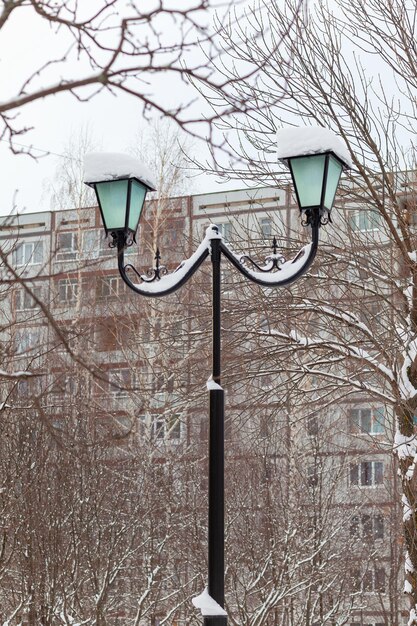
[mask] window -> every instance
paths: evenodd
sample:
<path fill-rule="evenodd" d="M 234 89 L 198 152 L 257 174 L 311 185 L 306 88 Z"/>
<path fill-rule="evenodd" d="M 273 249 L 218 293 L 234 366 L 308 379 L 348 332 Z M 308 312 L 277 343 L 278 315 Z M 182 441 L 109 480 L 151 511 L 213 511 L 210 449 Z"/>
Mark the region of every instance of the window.
<path fill-rule="evenodd" d="M 111 243 L 112 239 L 108 237 L 100 237 L 99 248 L 99 256 L 101 257 L 112 256 L 115 254 L 114 248 L 111 248 L 109 244 Z"/>
<path fill-rule="evenodd" d="M 308 467 L 307 473 L 307 477 L 308 485 L 311 487 L 317 486 L 319 481 L 319 476 L 318 469 L 316 465 Z"/>
<path fill-rule="evenodd" d="M 260 437 L 265 438 L 269 438 L 271 435 L 271 420 L 269 415 L 261 415 L 259 421 L 259 431 Z"/>
<path fill-rule="evenodd" d="M 78 291 L 78 282 L 76 278 L 69 278 L 65 279 L 58 280 L 58 298 L 60 302 L 64 303 L 68 303 L 73 302 L 77 299 Z"/>
<path fill-rule="evenodd" d="M 19 289 L 15 295 L 15 305 L 16 311 L 24 311 L 33 309 L 37 306 L 35 301 L 32 297 L 27 291 L 23 289 Z M 39 298 L 41 294 L 40 286 L 32 289 L 35 296 Z"/>
<path fill-rule="evenodd" d="M 162 441 L 165 437 L 165 421 L 163 417 L 162 416 L 158 416 L 153 419 L 152 426 L 152 435 L 154 440 Z"/>
<path fill-rule="evenodd" d="M 362 591 L 369 593 L 375 592 L 384 593 L 385 591 L 385 572 L 383 568 L 379 567 L 375 567 L 375 568 L 367 570 L 363 578 Z"/>
<path fill-rule="evenodd" d="M 132 387 L 131 386 L 131 371 L 127 368 L 121 368 L 110 371 L 109 376 L 109 380 L 110 384 L 109 386 L 110 392 L 114 397 L 118 398 L 127 397 L 129 393 L 128 388 Z"/>
<path fill-rule="evenodd" d="M 40 332 L 38 328 L 29 329 L 25 328 L 17 332 L 15 336 L 15 348 L 16 354 L 22 355 L 39 346 L 40 340 Z"/>
<path fill-rule="evenodd" d="M 178 320 L 173 322 L 168 330 L 174 347 L 175 353 L 178 357 L 182 357 L 186 354 L 187 341 L 187 337 L 184 331 L 184 326 L 182 320 Z"/>
<path fill-rule="evenodd" d="M 71 397 L 75 394 L 77 390 L 76 385 L 76 381 L 73 375 L 67 374 L 62 374 L 54 381 L 51 387 L 51 393 L 60 396 L 66 396 Z"/>
<path fill-rule="evenodd" d="M 62 260 L 67 260 L 76 259 L 78 255 L 78 234 L 74 232 L 67 232 L 63 233 L 58 233 L 57 252 L 57 259 Z"/>
<path fill-rule="evenodd" d="M 352 584 L 352 590 L 356 592 L 371 593 L 385 593 L 385 570 L 381 566 L 368 569 L 362 574 L 359 568 L 352 570 L 351 574 Z"/>
<path fill-rule="evenodd" d="M 82 245 L 83 255 L 88 258 L 95 258 L 97 255 L 97 244 L 96 231 L 92 230 L 82 232 Z"/>
<path fill-rule="evenodd" d="M 350 532 L 351 536 L 354 537 L 371 540 L 383 539 L 384 535 L 384 517 L 380 514 L 363 514 L 361 515 L 356 515 L 351 519 Z"/>
<path fill-rule="evenodd" d="M 154 415 L 152 422 L 152 436 L 155 441 L 164 441 L 179 442 L 181 438 L 181 425 L 180 416 L 177 414 L 173 414 L 166 418 L 162 415 Z"/>
<path fill-rule="evenodd" d="M 383 484 L 383 463 L 375 461 L 366 461 L 358 464 L 352 464 L 350 467 L 350 481 L 351 485 L 366 486 L 375 486 Z"/>
<path fill-rule="evenodd" d="M 125 284 L 120 277 L 115 275 L 116 276 L 106 276 L 101 278 L 99 283 L 98 292 L 98 297 L 101 299 L 105 299 L 114 298 L 122 294 L 125 290 Z"/>
<path fill-rule="evenodd" d="M 142 341 L 146 343 L 148 343 L 151 339 L 151 326 L 149 320 L 145 319 L 142 319 L 140 323 L 140 336 Z"/>
<path fill-rule="evenodd" d="M 259 222 L 262 236 L 263 239 L 268 239 L 272 238 L 272 220 L 269 218 L 261 218 Z"/>
<path fill-rule="evenodd" d="M 170 329 L 170 333 L 174 341 L 174 342 L 181 341 L 181 342 L 185 339 L 183 336 L 183 324 L 182 320 L 178 320 L 173 322 Z"/>
<path fill-rule="evenodd" d="M 20 398 L 29 396 L 30 394 L 30 388 L 29 381 L 27 380 L 19 380 L 17 384 L 17 391 L 18 395 Z"/>
<path fill-rule="evenodd" d="M 177 414 L 172 414 L 167 421 L 167 430 L 166 434 L 168 439 L 178 441 L 181 437 L 181 425 L 180 416 Z"/>
<path fill-rule="evenodd" d="M 367 209 L 363 209 L 361 210 L 356 210 L 351 212 L 349 216 L 349 225 L 352 230 L 356 232 L 359 231 L 365 232 L 366 231 L 379 230 L 381 226 L 381 218 L 378 212 Z"/>
<path fill-rule="evenodd" d="M 149 426 L 149 422 L 147 416 L 143 414 L 139 414 L 137 417 L 137 425 L 138 423 L 137 431 L 141 438 L 145 438 L 145 437 L 148 432 Z"/>
<path fill-rule="evenodd" d="M 317 436 L 318 434 L 318 420 L 317 413 L 316 415 L 315 413 L 308 416 L 306 426 L 308 435 L 311 436 Z"/>
<path fill-rule="evenodd" d="M 380 434 L 384 432 L 385 412 L 384 407 L 379 407 L 375 408 L 368 408 L 350 409 L 348 412 L 349 424 L 350 432 L 356 432 L 359 430 L 364 433 L 373 434 Z"/>
<path fill-rule="evenodd" d="M 16 266 L 20 266 L 33 265 L 42 263 L 43 259 L 43 241 L 38 241 L 36 242 L 23 242 L 19 244 L 13 252 L 13 264 Z"/>
<path fill-rule="evenodd" d="M 221 234 L 226 241 L 230 240 L 232 233 L 232 224 L 229 222 L 225 222 L 217 224 L 219 234 Z"/>

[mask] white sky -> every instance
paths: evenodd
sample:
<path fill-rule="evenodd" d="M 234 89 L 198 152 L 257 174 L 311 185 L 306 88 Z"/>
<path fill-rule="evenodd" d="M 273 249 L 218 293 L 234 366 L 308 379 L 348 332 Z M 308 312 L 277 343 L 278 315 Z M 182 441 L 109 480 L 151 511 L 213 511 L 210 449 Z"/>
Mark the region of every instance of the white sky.
<path fill-rule="evenodd" d="M 102 93 L 87 102 L 80 102 L 69 94 L 60 94 L 23 107 L 18 112 L 19 124 L 34 129 L 15 139 L 17 143 L 58 154 L 62 152 L 71 134 L 77 135 L 80 129 L 88 126 L 104 151 L 125 152 L 132 143 L 132 139 L 143 124 L 142 113 L 138 102 L 134 97 L 118 92 L 117 97 L 107 93 Z M 46 180 L 53 178 L 59 158 L 53 154 L 45 156 L 41 151 L 33 150 L 33 154 L 38 154 L 42 157 L 36 160 L 26 155 L 13 155 L 7 141 L 0 142 L 0 214 L 6 215 L 13 209 L 13 199 L 19 211 L 31 212 L 50 209 Z M 23 18 L 17 14 L 19 19 L 12 20 L 1 32 L 0 43 L 0 100 L 4 101 L 14 94 L 21 85 L 23 78 L 29 75 L 34 68 L 51 58 L 50 48 L 53 36 L 48 28 L 29 13 Z M 182 98 L 180 83 L 161 75 L 153 88 L 161 91 L 168 100 L 173 95 Z M 206 176 L 194 180 L 192 187 L 195 192 L 215 191 L 220 188 L 215 179 Z M 67 42 L 62 37 L 62 52 Z M 239 185 L 235 182 L 227 186 L 235 188 Z M 79 70 L 74 64 L 73 69 L 74 73 Z M 184 99 L 188 97 L 184 92 Z"/>
<path fill-rule="evenodd" d="M 107 92 L 101 94 L 86 102 L 80 102 L 69 94 L 61 94 L 23 107 L 17 111 L 19 124 L 34 128 L 17 139 L 16 143 L 41 149 L 32 151 L 42 157 L 36 160 L 26 155 L 14 155 L 10 150 L 7 140 L 0 142 L 0 215 L 7 215 L 12 211 L 14 200 L 19 211 L 31 212 L 51 209 L 47 181 L 53 179 L 59 158 L 71 136 L 78 136 L 82 128 L 89 128 L 103 151 L 116 152 L 128 152 L 139 130 L 144 124 L 141 107 L 135 98 L 119 92 L 114 96 Z M 56 47 L 57 38 L 43 22 L 33 18 L 33 13 L 28 7 L 27 14 L 16 12 L 17 18 L 11 21 L 0 32 L 0 101 L 4 101 L 19 89 L 24 79 L 37 67 L 51 58 L 52 41 Z M 196 92 L 190 93 L 182 82 L 161 73 L 149 88 L 150 92 L 155 91 L 169 104 L 197 96 Z M 198 193 L 241 187 L 245 187 L 245 182 L 234 181 L 221 186 L 215 178 L 204 175 L 193 179 L 190 191 Z M 60 70 L 67 77 L 79 74 L 79 65 L 75 61 Z M 58 41 L 60 52 L 64 53 L 68 41 L 59 34 Z M 194 105 L 193 114 L 199 116 L 205 105 L 200 101 Z M 207 154 L 202 146 L 194 148 L 202 161 Z M 59 69 L 53 68 L 44 82 L 49 84 L 53 71 L 59 75 Z M 193 0 L 174 0 L 180 6 Z M 173 37 L 173 28 L 166 28 L 167 36 Z M 88 7 L 101 0 L 88 0 Z M 372 58 L 367 56 L 372 75 Z M 385 89 L 394 83 L 388 79 Z M 211 0 L 224 5 L 225 0 Z M 42 150 L 52 153 L 45 157 Z M 375 74 L 380 69 L 375 67 Z M 58 55 L 55 49 L 54 58 Z"/>

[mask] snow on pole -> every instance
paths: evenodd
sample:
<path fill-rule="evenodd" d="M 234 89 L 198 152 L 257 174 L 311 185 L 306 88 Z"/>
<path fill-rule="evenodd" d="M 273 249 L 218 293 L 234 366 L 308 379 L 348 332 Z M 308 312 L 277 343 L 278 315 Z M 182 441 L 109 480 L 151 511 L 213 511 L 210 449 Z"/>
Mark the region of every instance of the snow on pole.
<path fill-rule="evenodd" d="M 209 595 L 207 587 L 199 596 L 192 598 L 192 602 L 195 607 L 200 609 L 203 616 L 227 616 L 226 611 Z"/>
<path fill-rule="evenodd" d="M 213 380 L 212 376 L 210 376 L 206 384 L 208 390 L 222 390 L 223 388 L 217 383 Z"/>

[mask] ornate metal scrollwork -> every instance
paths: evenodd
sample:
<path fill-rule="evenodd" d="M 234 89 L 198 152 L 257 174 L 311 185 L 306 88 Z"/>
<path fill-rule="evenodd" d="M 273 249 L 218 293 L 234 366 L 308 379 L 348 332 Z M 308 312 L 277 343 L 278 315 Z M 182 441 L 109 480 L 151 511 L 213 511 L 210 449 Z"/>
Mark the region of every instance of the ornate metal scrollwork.
<path fill-rule="evenodd" d="M 112 231 L 110 234 L 112 239 L 108 244 L 110 248 L 117 248 L 120 244 L 119 239 L 122 235 L 123 243 L 124 248 L 131 247 L 136 241 L 136 235 L 130 232 L 128 233 L 121 233 L 117 231 Z"/>
<path fill-rule="evenodd" d="M 315 220 L 319 219 L 318 220 L 318 226 L 324 226 L 332 222 L 330 211 L 321 212 L 318 216 L 318 209 L 307 209 L 301 212 L 301 222 L 302 226 L 306 227 L 311 226 L 312 228 L 315 224 Z"/>
<path fill-rule="evenodd" d="M 143 282 L 148 283 L 153 282 L 168 274 L 168 270 L 165 265 L 160 265 L 160 261 L 161 257 L 160 252 L 158 247 L 155 256 L 155 267 L 151 268 L 146 271 L 146 275 L 140 274 L 133 265 L 129 263 L 124 266 L 126 270 L 130 270 L 134 272 L 139 279 Z"/>
<path fill-rule="evenodd" d="M 161 297 L 174 292 L 187 282 L 209 255 L 216 249 L 216 254 L 224 255 L 230 263 L 248 279 L 262 286 L 268 287 L 288 285 L 293 282 L 309 268 L 315 257 L 317 251 L 319 227 L 319 216 L 317 212 L 312 213 L 312 241 L 301 249 L 297 255 L 291 260 L 287 261 L 283 255 L 278 252 L 278 243 L 274 236 L 272 244 L 272 254 L 266 257 L 264 264 L 260 265 L 248 255 L 240 256 L 234 253 L 219 235 L 217 227 L 212 225 L 206 230 L 206 235 L 194 253 L 174 270 L 169 272 L 165 266 L 160 264 L 161 255 L 158 248 L 155 257 L 155 265 L 144 274 L 139 272 L 131 263 L 124 265 L 124 251 L 126 247 L 126 235 L 121 231 L 116 234 L 118 253 L 118 264 L 120 275 L 129 288 L 141 295 L 149 297 Z M 134 283 L 129 276 L 132 272 L 139 279 L 139 283 Z"/>
<path fill-rule="evenodd" d="M 273 271 L 274 269 L 279 270 L 281 265 L 287 261 L 284 256 L 277 253 L 277 248 L 278 244 L 275 236 L 274 235 L 272 246 L 273 254 L 266 257 L 264 261 L 264 265 L 260 265 L 256 262 L 248 255 L 242 255 L 240 258 L 240 263 L 243 265 L 247 265 L 248 262 L 258 271 L 265 273 Z"/>

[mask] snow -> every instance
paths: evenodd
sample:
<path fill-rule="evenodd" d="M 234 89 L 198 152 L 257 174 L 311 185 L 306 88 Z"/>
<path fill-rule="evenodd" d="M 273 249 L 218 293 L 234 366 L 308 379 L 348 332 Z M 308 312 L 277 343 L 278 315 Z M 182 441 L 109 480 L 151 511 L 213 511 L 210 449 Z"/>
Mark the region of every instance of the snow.
<path fill-rule="evenodd" d="M 402 496 L 403 512 L 403 522 L 407 521 L 411 518 L 412 514 L 412 510 L 409 502 L 407 497 L 404 493 Z"/>
<path fill-rule="evenodd" d="M 417 624 L 417 616 L 416 607 L 415 607 L 410 610 L 410 618 L 408 622 L 407 626 L 413 626 L 416 622 Z"/>
<path fill-rule="evenodd" d="M 311 251 L 312 243 L 310 243 L 302 248 L 296 255 L 295 259 L 284 262 L 280 267 L 279 271 L 270 273 L 270 274 L 259 271 L 255 271 L 245 265 L 246 272 L 252 276 L 255 280 L 259 280 L 265 283 L 269 283 L 273 286 L 278 286 L 280 283 L 292 278 L 307 262 Z M 237 255 L 233 252 L 229 248 L 230 252 L 240 263 L 241 255 Z"/>
<path fill-rule="evenodd" d="M 409 378 L 409 369 L 417 356 L 417 343 L 416 339 L 410 341 L 406 349 L 404 356 L 403 362 L 400 373 L 399 382 L 399 386 L 401 397 L 406 400 L 410 400 L 414 398 L 417 393 L 417 389 L 414 387 Z"/>
<path fill-rule="evenodd" d="M 213 380 L 212 376 L 211 375 L 206 384 L 208 390 L 223 390 L 223 388 L 217 383 Z"/>
<path fill-rule="evenodd" d="M 222 235 L 218 233 L 217 226 L 212 225 L 207 228 L 205 237 L 196 250 L 189 258 L 185 260 L 172 272 L 153 282 L 146 282 L 146 275 L 143 278 L 145 282 L 141 283 L 133 283 L 136 291 L 141 294 L 151 296 L 153 295 L 162 296 L 174 288 L 184 279 L 186 275 L 204 254 L 211 253 L 211 240 L 216 239 L 222 239 Z M 295 275 L 308 263 L 312 247 L 311 243 L 302 248 L 298 253 L 294 259 L 283 263 L 280 267 L 279 271 L 268 274 L 260 271 L 254 271 L 245 265 L 244 268 L 246 273 L 250 275 L 253 279 L 272 286 L 279 286 L 280 284 L 289 280 Z M 242 266 L 242 255 L 237 255 L 228 247 L 230 254 L 234 257 L 240 266 Z"/>
<path fill-rule="evenodd" d="M 412 587 L 409 581 L 407 580 L 405 580 L 404 585 L 404 593 L 407 594 L 412 594 Z"/>
<path fill-rule="evenodd" d="M 307 347 L 316 347 L 321 345 L 326 346 L 331 346 L 333 350 L 345 355 L 358 358 L 362 361 L 365 360 L 369 365 L 378 370 L 391 381 L 395 380 L 394 374 L 391 369 L 379 362 L 377 358 L 361 348 L 357 348 L 356 346 L 339 344 L 325 339 L 310 339 L 301 335 L 295 330 L 291 330 L 287 336 L 299 345 Z M 318 306 L 317 310 L 321 310 L 322 308 Z"/>
<path fill-rule="evenodd" d="M 348 311 L 344 312 L 339 310 L 339 309 L 324 305 L 319 305 L 304 298 L 303 304 L 294 307 L 304 311 L 306 307 L 308 307 L 316 312 L 322 312 L 327 315 L 330 315 L 332 318 L 339 319 L 356 328 L 362 331 L 369 336 L 372 336 L 372 332 L 368 326 L 359 320 L 357 316 Z M 392 372 L 391 377 L 393 378 Z"/>
<path fill-rule="evenodd" d="M 411 561 L 408 551 L 406 552 L 405 561 L 405 572 L 408 573 L 413 573 L 414 571 L 414 567 Z"/>
<path fill-rule="evenodd" d="M 3 377 L 11 379 L 14 378 L 25 378 L 33 376 L 32 372 L 24 371 L 8 372 L 4 370 L 0 370 L 0 377 Z"/>
<path fill-rule="evenodd" d="M 135 288 L 142 294 L 151 295 L 153 294 L 162 295 L 177 285 L 185 276 L 192 267 L 208 249 L 209 252 L 211 249 L 210 243 L 212 239 L 221 239 L 222 237 L 218 232 L 216 227 L 213 225 L 207 228 L 205 237 L 196 250 L 187 260 L 182 261 L 175 271 L 165 276 L 162 276 L 159 280 L 149 283 L 134 284 Z"/>
<path fill-rule="evenodd" d="M 398 457 L 401 461 L 407 458 L 415 458 L 417 451 L 417 444 L 415 435 L 408 437 L 403 435 L 397 430 L 395 434 L 394 441 L 394 452 Z"/>
<path fill-rule="evenodd" d="M 278 147 L 277 150 L 277 158 L 284 161 L 291 157 L 315 154 L 331 151 L 344 163 L 345 168 L 352 168 L 352 161 L 347 147 L 337 135 L 327 128 L 313 126 L 309 127 L 295 127 L 282 129 L 278 130 L 276 137 Z"/>
<path fill-rule="evenodd" d="M 416 465 L 416 457 L 415 457 L 413 462 L 408 469 L 405 475 L 406 479 L 409 481 L 413 478 Z"/>
<path fill-rule="evenodd" d="M 128 155 L 121 153 L 100 153 L 89 153 L 85 155 L 85 159 L 84 180 L 87 184 L 91 183 L 115 180 L 122 178 L 137 178 L 152 190 L 156 190 L 155 180 L 150 170 L 138 160 Z"/>
<path fill-rule="evenodd" d="M 226 611 L 209 595 L 207 587 L 199 596 L 192 598 L 192 602 L 195 607 L 200 609 L 203 616 L 227 616 Z"/>

